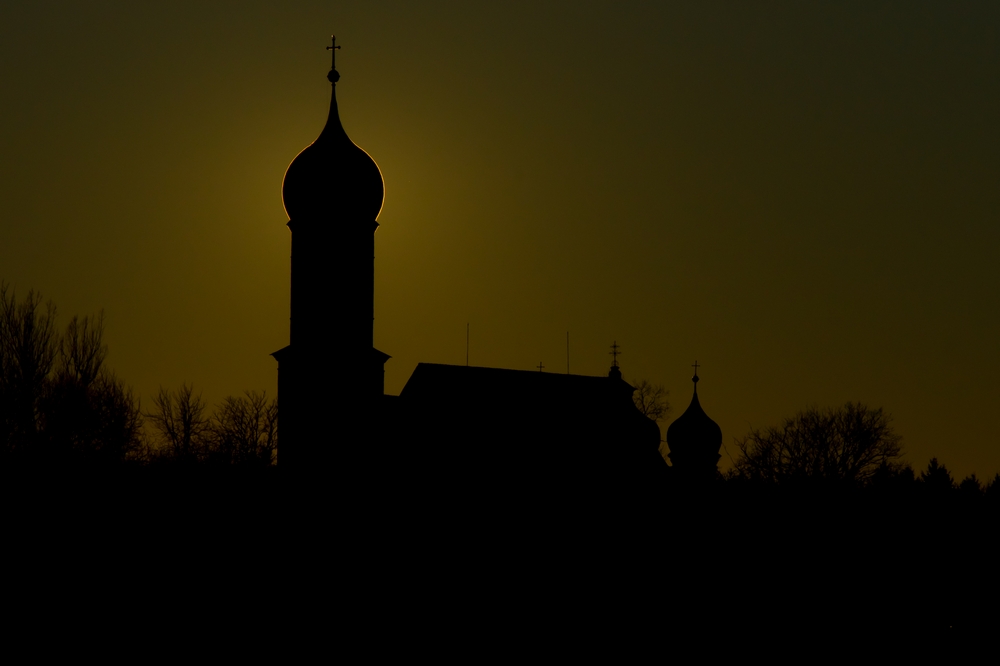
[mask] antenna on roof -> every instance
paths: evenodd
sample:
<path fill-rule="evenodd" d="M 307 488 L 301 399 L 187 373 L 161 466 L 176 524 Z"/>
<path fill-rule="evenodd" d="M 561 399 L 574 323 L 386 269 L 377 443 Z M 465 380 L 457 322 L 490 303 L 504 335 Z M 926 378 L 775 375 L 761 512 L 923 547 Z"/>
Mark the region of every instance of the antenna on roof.
<path fill-rule="evenodd" d="M 469 365 L 469 324 L 467 321 L 467 332 L 466 359 L 466 367 L 470 366 Z"/>
<path fill-rule="evenodd" d="M 567 330 L 566 337 L 566 355 L 567 369 L 566 371 L 568 376 L 570 373 L 570 348 L 569 337 L 569 333 Z"/>

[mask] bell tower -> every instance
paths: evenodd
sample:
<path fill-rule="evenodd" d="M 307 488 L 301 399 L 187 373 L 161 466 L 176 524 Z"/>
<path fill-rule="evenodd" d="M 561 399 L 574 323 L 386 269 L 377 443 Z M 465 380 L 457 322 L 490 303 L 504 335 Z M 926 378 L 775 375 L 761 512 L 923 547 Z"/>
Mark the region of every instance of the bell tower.
<path fill-rule="evenodd" d="M 332 67 L 327 77 L 332 87 L 329 116 L 318 138 L 297 155 L 286 170 L 282 186 L 282 198 L 292 236 L 290 345 L 272 354 L 278 362 L 279 441 L 278 460 L 281 466 L 312 468 L 329 465 L 363 447 L 374 422 L 377 402 L 382 393 L 383 365 L 388 356 L 373 348 L 374 262 L 374 237 L 384 196 L 383 178 L 374 160 L 348 137 L 339 117 L 336 89 L 340 76 L 334 64 L 339 45 L 331 38 Z"/>

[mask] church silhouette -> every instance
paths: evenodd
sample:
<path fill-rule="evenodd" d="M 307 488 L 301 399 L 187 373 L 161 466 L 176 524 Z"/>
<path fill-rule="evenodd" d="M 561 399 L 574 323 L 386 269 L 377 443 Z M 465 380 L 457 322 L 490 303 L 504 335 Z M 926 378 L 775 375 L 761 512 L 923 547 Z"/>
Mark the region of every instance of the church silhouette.
<path fill-rule="evenodd" d="M 329 116 L 320 136 L 293 159 L 285 174 L 281 192 L 292 235 L 290 345 L 272 354 L 278 363 L 279 467 L 320 471 L 346 462 L 444 481 L 477 483 L 497 481 L 531 485 L 654 486 L 670 475 L 709 480 L 716 475 L 722 436 L 719 426 L 703 412 L 695 389 L 689 408 L 667 430 L 671 466 L 661 457 L 659 425 L 639 412 L 632 399 L 635 388 L 623 380 L 616 358 L 607 376 L 589 376 L 420 362 L 398 396 L 384 394 L 384 366 L 391 356 L 373 347 L 375 234 L 384 195 L 383 177 L 375 161 L 349 138 L 338 116 L 336 42 L 330 46 L 334 64 L 327 77 L 332 87 Z"/>

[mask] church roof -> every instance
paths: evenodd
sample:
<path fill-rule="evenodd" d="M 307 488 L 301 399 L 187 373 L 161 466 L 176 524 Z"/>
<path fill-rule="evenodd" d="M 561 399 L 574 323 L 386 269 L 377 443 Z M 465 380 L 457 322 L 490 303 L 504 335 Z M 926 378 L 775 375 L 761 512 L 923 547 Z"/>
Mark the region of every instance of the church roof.
<path fill-rule="evenodd" d="M 423 480 L 460 478 L 472 483 L 501 483 L 506 489 L 543 488 L 559 493 L 569 488 L 608 489 L 619 485 L 647 487 L 667 468 L 659 452 L 660 434 L 657 424 L 640 413 L 631 399 L 634 388 L 616 376 L 592 376 L 468 366 L 422 363 L 417 366 L 397 400 L 384 403 L 388 447 L 406 461 L 403 467 Z"/>
<path fill-rule="evenodd" d="M 590 376 L 469 366 L 420 363 L 400 393 L 399 402 L 415 432 L 423 432 L 422 442 L 449 442 L 464 449 L 470 446 L 478 450 L 496 452 L 490 455 L 508 456 L 520 449 L 527 458 L 515 458 L 525 464 L 534 465 L 547 456 L 551 463 L 591 450 L 591 462 L 598 467 L 628 459 L 640 460 L 640 466 L 662 464 L 657 448 L 660 440 L 659 426 L 638 411 L 631 397 L 635 389 L 618 376 Z"/>
<path fill-rule="evenodd" d="M 618 376 L 591 376 L 469 366 L 420 363 L 400 393 L 401 401 L 430 419 L 442 419 L 456 423 L 490 422 L 487 427 L 497 432 L 533 432 L 539 437 L 550 437 L 559 430 L 558 439 L 589 439 L 595 437 L 607 439 L 614 432 L 633 432 L 658 444 L 660 435 L 657 425 L 638 411 L 631 398 L 635 389 Z"/>
<path fill-rule="evenodd" d="M 620 395 L 630 395 L 635 389 L 620 379 L 606 377 L 470 366 L 420 363 L 415 370 L 401 392 L 399 397 L 410 400 L 424 400 L 446 395 L 454 399 L 454 391 L 474 391 L 480 395 L 489 394 L 504 402 L 512 400 L 523 402 L 528 398 L 558 395 L 566 399 L 588 399 L 595 396 Z"/>

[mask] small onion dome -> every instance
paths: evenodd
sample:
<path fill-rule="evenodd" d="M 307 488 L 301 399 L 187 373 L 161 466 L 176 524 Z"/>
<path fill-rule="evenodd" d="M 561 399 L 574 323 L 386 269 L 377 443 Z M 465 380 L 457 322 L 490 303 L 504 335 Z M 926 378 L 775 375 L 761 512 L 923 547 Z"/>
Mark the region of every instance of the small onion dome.
<path fill-rule="evenodd" d="M 333 69 L 328 76 L 333 86 L 329 116 L 326 125 L 318 138 L 298 154 L 286 170 L 282 186 L 283 205 L 290 221 L 310 223 L 314 221 L 333 222 L 375 221 L 381 209 L 384 195 L 384 186 L 380 171 L 374 160 L 362 149 L 352 142 L 343 128 L 339 117 L 336 96 L 336 82 L 340 75 Z"/>
<path fill-rule="evenodd" d="M 667 431 L 667 440 L 671 459 L 676 465 L 679 461 L 682 465 L 687 462 L 709 463 L 714 466 L 718 458 L 722 442 L 722 432 L 720 426 L 707 416 L 700 404 L 697 393 L 697 383 L 699 379 L 696 374 L 693 379 L 695 386 L 691 403 L 685 412 L 670 425 Z"/>

